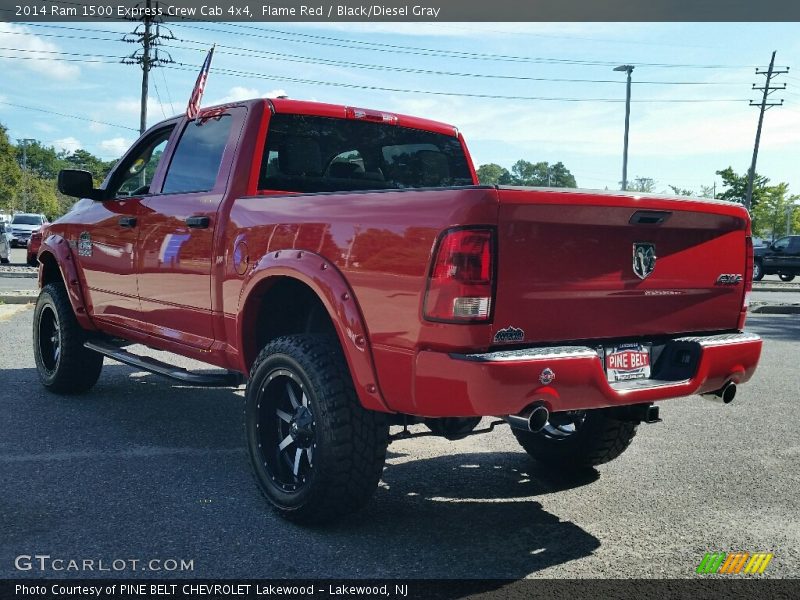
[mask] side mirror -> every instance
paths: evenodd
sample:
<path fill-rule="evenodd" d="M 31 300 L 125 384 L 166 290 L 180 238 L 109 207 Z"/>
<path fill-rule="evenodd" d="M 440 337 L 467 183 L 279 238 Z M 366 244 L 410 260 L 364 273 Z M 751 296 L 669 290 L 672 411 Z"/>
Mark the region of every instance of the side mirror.
<path fill-rule="evenodd" d="M 103 195 L 102 190 L 94 189 L 92 175 L 88 171 L 69 169 L 64 169 L 59 172 L 58 179 L 58 190 L 62 193 L 66 195 L 78 198 L 89 198 L 95 200 L 101 200 Z"/>

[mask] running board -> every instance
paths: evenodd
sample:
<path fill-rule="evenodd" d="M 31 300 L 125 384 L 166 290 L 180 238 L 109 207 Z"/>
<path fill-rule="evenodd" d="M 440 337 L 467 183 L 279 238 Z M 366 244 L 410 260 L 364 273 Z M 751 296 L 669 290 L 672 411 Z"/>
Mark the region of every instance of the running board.
<path fill-rule="evenodd" d="M 85 347 L 122 363 L 192 385 L 204 387 L 237 387 L 245 380 L 240 374 L 232 371 L 208 374 L 192 372 L 186 369 L 165 363 L 154 358 L 141 356 L 131 353 L 111 343 L 98 340 L 91 340 L 84 343 Z"/>

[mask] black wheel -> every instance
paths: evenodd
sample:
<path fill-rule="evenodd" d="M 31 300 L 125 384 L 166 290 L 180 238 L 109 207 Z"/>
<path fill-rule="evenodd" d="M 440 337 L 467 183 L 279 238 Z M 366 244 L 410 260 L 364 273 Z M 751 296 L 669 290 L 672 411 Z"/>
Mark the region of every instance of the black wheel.
<path fill-rule="evenodd" d="M 372 497 L 381 477 L 388 443 L 388 422 L 385 415 L 362 408 L 357 398 L 347 366 L 337 340 L 333 337 L 314 335 L 294 335 L 275 339 L 262 350 L 252 367 L 245 398 L 245 427 L 248 450 L 256 482 L 264 495 L 283 516 L 302 523 L 321 523 L 358 509 Z"/>
<path fill-rule="evenodd" d="M 35 257 L 31 258 L 30 257 L 27 261 L 27 264 L 32 267 L 38 266 L 38 259 Z"/>
<path fill-rule="evenodd" d="M 755 261 L 753 268 L 753 281 L 761 281 L 764 276 L 763 267 L 760 261 Z"/>
<path fill-rule="evenodd" d="M 794 274 L 784 274 L 782 272 L 779 276 L 780 280 L 786 282 L 790 282 L 794 280 L 795 276 Z"/>
<path fill-rule="evenodd" d="M 75 317 L 64 286 L 59 283 L 45 285 L 40 294 L 35 307 L 33 330 L 33 344 L 35 361 L 41 382 L 49 390 L 58 393 L 67 394 L 84 392 L 90 389 L 98 380 L 103 364 L 103 356 L 82 346 L 86 339 L 86 332 L 80 326 Z"/>
<path fill-rule="evenodd" d="M 10 262 L 11 261 L 7 258 L 0 258 L 0 264 L 9 264 Z"/>
<path fill-rule="evenodd" d="M 612 409 L 598 409 L 585 411 L 573 411 L 558 413 L 551 413 L 548 422 L 541 431 L 534 433 L 512 429 L 515 436 L 527 453 L 546 467 L 561 471 L 568 470 L 582 470 L 611 461 L 621 455 L 628 447 L 635 436 L 637 425 L 629 421 L 622 421 L 614 418 Z"/>

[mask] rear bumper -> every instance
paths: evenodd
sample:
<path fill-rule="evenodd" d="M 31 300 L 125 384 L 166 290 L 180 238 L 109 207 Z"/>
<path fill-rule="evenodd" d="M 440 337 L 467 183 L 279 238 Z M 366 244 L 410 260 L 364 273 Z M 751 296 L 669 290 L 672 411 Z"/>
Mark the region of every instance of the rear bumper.
<path fill-rule="evenodd" d="M 729 381 L 742 384 L 751 378 L 757 366 L 762 346 L 760 337 L 749 332 L 706 336 L 684 337 L 672 341 L 693 347 L 696 356 L 694 373 L 691 377 L 678 380 L 642 380 L 612 384 L 607 381 L 601 357 L 594 348 L 575 346 L 548 347 L 479 354 L 452 354 L 424 351 L 417 354 L 414 401 L 416 414 L 427 416 L 483 416 L 517 414 L 534 402 L 543 402 L 551 412 L 600 408 L 653 402 L 673 398 L 716 391 Z"/>

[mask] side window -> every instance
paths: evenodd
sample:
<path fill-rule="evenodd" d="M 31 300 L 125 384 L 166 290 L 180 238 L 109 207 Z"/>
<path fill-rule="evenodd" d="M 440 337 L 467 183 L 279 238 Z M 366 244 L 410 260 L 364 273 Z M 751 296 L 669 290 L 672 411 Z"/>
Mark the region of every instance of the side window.
<path fill-rule="evenodd" d="M 156 133 L 153 137 L 144 141 L 142 146 L 135 151 L 126 161 L 115 176 L 108 191 L 113 197 L 139 195 L 150 193 L 149 188 L 161 159 L 169 137 L 172 131 L 172 127 Z"/>
<path fill-rule="evenodd" d="M 789 251 L 793 253 L 797 253 L 800 252 L 800 236 L 796 236 L 791 238 L 790 237 L 791 241 L 789 247 Z"/>
<path fill-rule="evenodd" d="M 208 191 L 214 188 L 223 155 L 229 137 L 232 120 L 229 114 L 197 121 L 188 123 L 178 144 L 167 172 L 162 191 L 163 194 Z"/>
<path fill-rule="evenodd" d="M 791 238 L 787 237 L 785 237 L 776 241 L 773 245 L 775 248 L 779 248 L 785 251 L 788 248 Z"/>

